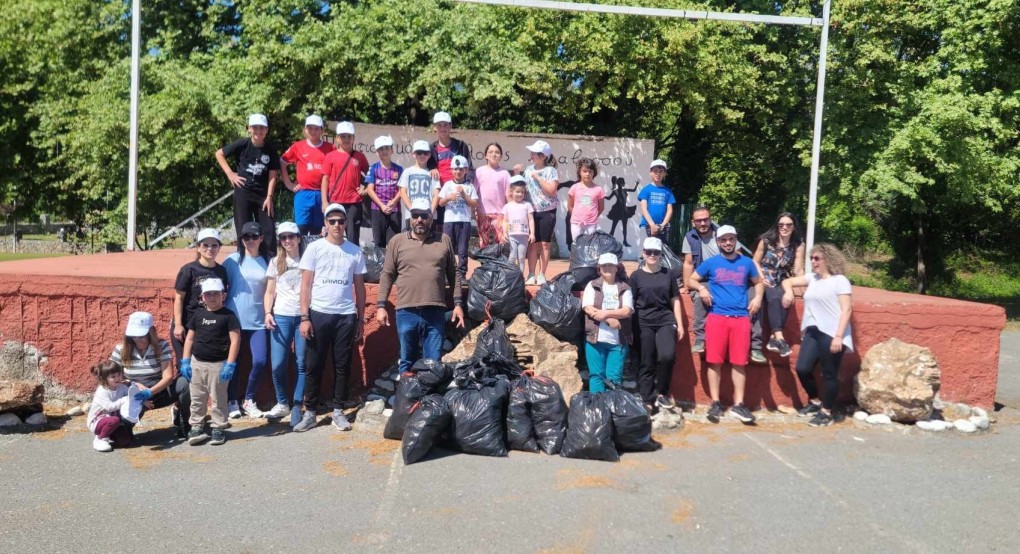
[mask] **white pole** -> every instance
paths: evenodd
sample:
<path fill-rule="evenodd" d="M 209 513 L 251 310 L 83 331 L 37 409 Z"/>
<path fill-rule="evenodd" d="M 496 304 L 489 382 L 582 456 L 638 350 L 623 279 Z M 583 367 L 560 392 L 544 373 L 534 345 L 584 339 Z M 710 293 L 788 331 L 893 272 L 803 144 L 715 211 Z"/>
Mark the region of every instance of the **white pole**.
<path fill-rule="evenodd" d="M 128 202 L 126 249 L 132 251 L 136 249 L 136 224 L 137 174 L 138 124 L 140 45 L 140 0 L 132 0 L 132 48 L 130 89 L 130 116 L 129 149 Z"/>
<path fill-rule="evenodd" d="M 822 134 L 822 122 L 826 73 L 826 64 L 831 0 L 826 0 L 823 5 L 823 18 L 824 24 L 822 28 L 817 81 L 816 100 L 809 193 L 809 200 L 806 239 L 806 252 L 810 253 L 812 247 L 814 243 L 818 177 L 820 162 L 820 153 Z"/>
<path fill-rule="evenodd" d="M 724 12 L 713 12 L 701 10 L 689 10 L 669 9 L 559 1 L 555 0 L 456 0 L 462 3 L 482 4 L 509 7 L 548 9 L 593 13 L 602 13 L 639 16 L 680 18 L 696 20 L 714 20 L 735 22 L 819 26 L 823 24 L 822 20 L 817 18 L 794 16 L 777 16 Z"/>

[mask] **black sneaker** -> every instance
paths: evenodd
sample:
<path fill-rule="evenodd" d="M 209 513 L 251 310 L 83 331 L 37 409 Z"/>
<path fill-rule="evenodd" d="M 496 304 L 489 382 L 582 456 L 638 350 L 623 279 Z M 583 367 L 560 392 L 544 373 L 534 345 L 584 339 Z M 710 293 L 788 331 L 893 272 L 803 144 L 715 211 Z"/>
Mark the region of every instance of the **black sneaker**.
<path fill-rule="evenodd" d="M 811 416 L 821 411 L 821 405 L 813 402 L 808 401 L 807 405 L 797 411 L 798 415 L 802 417 L 806 417 Z"/>
<path fill-rule="evenodd" d="M 226 441 L 225 432 L 221 429 L 212 429 L 212 438 L 210 442 L 211 445 L 223 445 Z"/>
<path fill-rule="evenodd" d="M 790 356 L 792 351 L 789 345 L 785 340 L 777 339 L 778 352 L 780 356 L 785 358 Z"/>
<path fill-rule="evenodd" d="M 721 417 L 724 412 L 724 408 L 720 402 L 716 401 L 717 402 L 713 402 L 708 411 L 707 417 L 710 422 L 715 423 L 719 423 Z"/>
<path fill-rule="evenodd" d="M 772 352 L 779 353 L 781 352 L 779 345 L 781 341 L 775 338 L 770 338 L 766 346 L 766 349 Z"/>
<path fill-rule="evenodd" d="M 742 403 L 731 408 L 730 410 L 742 423 L 749 424 L 753 424 L 756 418 L 746 406 Z"/>
<path fill-rule="evenodd" d="M 675 402 L 670 398 L 660 394 L 657 397 L 655 403 L 656 407 L 659 408 L 671 410 L 675 409 Z"/>
<path fill-rule="evenodd" d="M 750 351 L 750 359 L 752 363 L 759 364 L 763 364 L 767 363 L 767 361 L 760 349 L 754 349 Z"/>
<path fill-rule="evenodd" d="M 809 425 L 813 427 L 819 427 L 832 425 L 834 421 L 831 415 L 821 411 L 818 411 L 812 419 L 810 420 Z"/>
<path fill-rule="evenodd" d="M 211 437 L 206 433 L 203 425 L 199 425 L 192 428 L 188 435 L 188 443 L 193 446 L 202 444 Z"/>
<path fill-rule="evenodd" d="M 705 344 L 703 340 L 696 340 L 693 344 L 691 349 L 692 353 L 699 354 L 705 352 Z"/>

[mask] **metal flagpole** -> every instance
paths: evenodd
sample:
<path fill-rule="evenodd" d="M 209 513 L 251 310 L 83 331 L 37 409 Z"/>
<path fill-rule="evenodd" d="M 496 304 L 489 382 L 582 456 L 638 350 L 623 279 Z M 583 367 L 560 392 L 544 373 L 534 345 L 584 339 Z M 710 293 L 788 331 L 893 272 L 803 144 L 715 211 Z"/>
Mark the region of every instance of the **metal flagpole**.
<path fill-rule="evenodd" d="M 132 251 L 136 249 L 136 229 L 137 171 L 138 127 L 139 76 L 140 54 L 140 0 L 132 0 L 132 56 L 131 60 L 130 95 L 129 165 L 128 184 L 128 204 L 126 250 Z"/>
<path fill-rule="evenodd" d="M 815 112 L 809 194 L 808 218 L 806 236 L 806 252 L 810 253 L 814 243 L 818 177 L 820 162 L 820 153 L 822 133 L 822 123 L 826 74 L 826 63 L 828 44 L 828 36 L 830 16 L 831 0 L 826 0 L 823 5 L 823 21 L 818 69 Z"/>

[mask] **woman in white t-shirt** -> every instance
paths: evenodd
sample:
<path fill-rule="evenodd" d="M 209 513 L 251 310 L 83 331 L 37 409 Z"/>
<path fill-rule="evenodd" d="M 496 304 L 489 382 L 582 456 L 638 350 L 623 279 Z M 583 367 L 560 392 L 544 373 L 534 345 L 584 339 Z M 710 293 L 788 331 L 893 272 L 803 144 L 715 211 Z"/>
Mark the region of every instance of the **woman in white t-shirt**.
<path fill-rule="evenodd" d="M 266 414 L 267 418 L 281 418 L 291 412 L 291 427 L 301 421 L 301 406 L 303 395 L 305 375 L 305 340 L 299 331 L 301 320 L 300 300 L 301 277 L 299 262 L 304 250 L 304 243 L 300 235 L 299 227 L 293 222 L 285 222 L 277 225 L 277 254 L 269 263 L 266 273 L 267 281 L 264 299 L 266 328 L 270 331 L 272 378 L 277 400 L 276 405 Z M 294 346 L 296 373 L 296 381 L 293 395 L 288 396 L 287 370 L 292 341 Z"/>
<path fill-rule="evenodd" d="M 790 307 L 794 300 L 793 287 L 808 286 L 803 297 L 804 307 L 801 325 L 802 343 L 796 366 L 798 377 L 809 398 L 809 403 L 798 412 L 803 416 L 814 415 L 809 424 L 813 426 L 827 426 L 833 422 L 832 411 L 839 390 L 838 373 L 844 352 L 853 350 L 850 320 L 852 309 L 850 281 L 844 276 L 845 257 L 835 246 L 828 244 L 818 244 L 813 247 L 810 258 L 812 271 L 803 276 L 788 278 L 782 281 L 784 293 L 782 301 L 784 307 Z M 820 399 L 814 373 L 816 363 L 820 364 L 824 389 Z"/>

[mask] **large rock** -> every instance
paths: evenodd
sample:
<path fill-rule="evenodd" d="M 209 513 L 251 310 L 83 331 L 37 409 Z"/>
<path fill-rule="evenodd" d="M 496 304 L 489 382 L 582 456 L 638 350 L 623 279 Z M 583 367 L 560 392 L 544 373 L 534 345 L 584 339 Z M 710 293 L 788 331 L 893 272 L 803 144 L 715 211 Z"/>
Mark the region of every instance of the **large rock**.
<path fill-rule="evenodd" d="M 861 369 L 855 378 L 854 389 L 858 404 L 870 414 L 885 414 L 896 422 L 909 423 L 929 419 L 933 410 L 933 402 L 940 385 L 940 369 L 937 361 L 929 349 L 892 338 L 871 348 L 861 361 Z"/>
<path fill-rule="evenodd" d="M 23 380 L 0 380 L 0 411 L 6 411 L 21 408 L 40 406 L 44 403 L 45 389 L 43 384 L 38 382 Z"/>
<path fill-rule="evenodd" d="M 507 326 L 507 333 L 515 349 L 517 361 L 523 367 L 534 371 L 536 375 L 548 376 L 559 384 L 566 401 L 582 389 L 582 381 L 577 369 L 577 347 L 569 343 L 560 341 L 530 320 L 526 314 L 520 314 Z M 484 326 L 480 325 L 461 340 L 456 347 L 442 358 L 445 363 L 467 359 L 473 355 L 477 338 Z"/>

